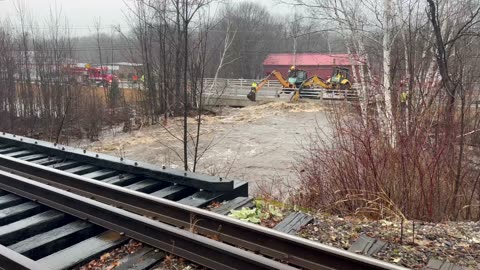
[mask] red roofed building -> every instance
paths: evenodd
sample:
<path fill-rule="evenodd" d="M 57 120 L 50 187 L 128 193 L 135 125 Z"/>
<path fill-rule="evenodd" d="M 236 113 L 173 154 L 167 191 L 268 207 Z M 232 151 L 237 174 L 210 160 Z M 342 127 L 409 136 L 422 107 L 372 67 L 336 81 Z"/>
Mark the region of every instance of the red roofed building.
<path fill-rule="evenodd" d="M 278 71 L 286 78 L 290 67 L 296 62 L 296 68 L 307 71 L 309 77 L 316 75 L 323 79 L 327 79 L 332 76 L 333 68 L 336 66 L 345 67 L 352 70 L 352 63 L 358 66 L 363 64 L 359 61 L 351 60 L 358 57 L 353 57 L 347 54 L 331 54 L 309 53 L 296 53 L 296 59 L 294 60 L 294 53 L 275 53 L 273 54 L 269 54 L 263 63 L 263 66 L 265 75 L 269 74 L 274 70 Z M 353 75 L 351 80 L 354 80 Z"/>

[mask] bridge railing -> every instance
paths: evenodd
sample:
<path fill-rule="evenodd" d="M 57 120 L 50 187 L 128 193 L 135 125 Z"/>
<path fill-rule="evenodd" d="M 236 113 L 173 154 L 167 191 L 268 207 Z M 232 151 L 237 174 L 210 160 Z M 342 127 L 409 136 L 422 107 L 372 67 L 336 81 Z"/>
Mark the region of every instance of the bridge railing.
<path fill-rule="evenodd" d="M 216 80 L 216 84 L 221 84 L 230 86 L 245 87 L 250 88 L 253 81 L 259 82 L 257 81 L 259 80 L 249 79 L 233 79 L 217 78 Z M 268 88 L 275 87 L 282 87 L 282 86 L 279 81 L 273 80 L 268 80 L 264 87 Z M 211 85 L 215 80 L 214 78 L 205 78 L 204 81 L 205 85 L 209 84 Z"/>
<path fill-rule="evenodd" d="M 245 96 L 250 91 L 252 82 L 259 80 L 247 79 L 235 79 L 217 78 L 216 80 L 213 78 L 204 78 L 204 92 L 206 95 L 213 96 L 227 95 L 232 96 Z M 358 99 L 358 84 L 354 84 L 353 89 L 345 90 L 316 88 L 304 90 L 302 96 L 316 97 L 326 99 Z M 269 80 L 263 87 L 261 91 L 256 96 L 271 97 L 281 97 L 283 86 L 277 80 Z"/>
<path fill-rule="evenodd" d="M 254 80 L 252 79 L 231 79 L 217 78 L 216 80 L 212 78 L 204 78 L 205 94 L 213 94 L 213 95 L 221 93 L 221 94 L 236 95 L 246 95 L 251 88 L 251 85 Z M 277 81 L 268 81 L 259 93 L 261 95 L 269 96 L 270 95 L 272 96 L 276 94 L 282 89 L 282 85 Z"/>

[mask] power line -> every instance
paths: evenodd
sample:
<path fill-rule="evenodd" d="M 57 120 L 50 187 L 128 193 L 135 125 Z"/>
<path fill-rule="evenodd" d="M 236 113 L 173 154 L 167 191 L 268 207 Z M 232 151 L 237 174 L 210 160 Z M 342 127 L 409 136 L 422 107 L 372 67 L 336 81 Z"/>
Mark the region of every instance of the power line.
<path fill-rule="evenodd" d="M 51 30 L 52 28 L 66 30 L 96 30 L 97 28 L 94 25 L 90 26 L 71 26 L 73 27 L 67 26 L 69 27 L 63 26 L 25 26 L 26 31 L 27 30 Z M 122 25 L 112 24 L 111 25 L 98 27 L 99 30 L 100 29 L 113 29 L 118 27 L 122 28 Z M 9 28 L 15 30 L 21 29 L 23 27 L 19 25 L 14 25 L 16 26 L 7 26 L 4 28 Z M 130 28 L 130 26 L 124 25 L 123 26 L 123 27 L 128 28 Z"/>

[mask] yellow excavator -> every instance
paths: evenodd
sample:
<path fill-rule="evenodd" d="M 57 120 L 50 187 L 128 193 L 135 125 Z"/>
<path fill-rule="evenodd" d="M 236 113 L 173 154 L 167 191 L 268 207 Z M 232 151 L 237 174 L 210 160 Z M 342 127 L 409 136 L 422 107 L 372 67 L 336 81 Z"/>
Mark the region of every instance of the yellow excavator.
<path fill-rule="evenodd" d="M 282 92 L 286 89 L 293 90 L 298 87 L 303 83 L 307 76 L 306 72 L 302 70 L 295 70 L 290 68 L 288 80 L 284 79 L 281 73 L 275 70 L 273 71 L 264 78 L 258 84 L 254 83 L 250 91 L 247 95 L 247 98 L 252 101 L 255 101 L 258 93 L 273 75 L 279 81 L 282 86 Z M 300 78 L 296 76 L 300 74 Z M 298 79 L 298 84 L 297 82 Z"/>
<path fill-rule="evenodd" d="M 326 89 L 351 89 L 352 86 L 349 77 L 349 68 L 335 67 L 331 78 L 325 81 L 316 75 L 307 79 L 307 71 L 297 69 L 293 66 L 290 68 L 288 80 L 285 80 L 279 72 L 274 70 L 258 84 L 253 83 L 251 90 L 247 95 L 247 98 L 252 101 L 256 101 L 256 95 L 267 82 L 270 77 L 273 76 L 282 84 L 282 92 L 289 93 L 295 90 L 295 93 L 290 100 L 296 101 L 300 98 L 302 90 L 312 88 L 316 86 Z"/>
<path fill-rule="evenodd" d="M 349 69 L 341 67 L 335 67 L 332 75 L 329 79 L 325 81 L 316 75 L 304 81 L 300 86 L 295 92 L 294 96 L 292 98 L 293 101 L 297 101 L 302 95 L 302 90 L 306 89 L 310 89 L 316 86 L 328 90 L 332 89 L 336 89 L 345 90 L 352 89 L 352 85 L 350 81 Z M 304 95 L 308 97 L 313 97 L 311 91 L 310 90 L 310 95 Z M 322 93 L 318 93 L 317 98 L 320 94 Z"/>
<path fill-rule="evenodd" d="M 352 87 L 352 85 L 350 81 L 350 71 L 348 68 L 340 67 L 334 67 L 333 73 L 331 77 L 331 78 L 326 81 L 331 87 L 327 89 L 339 89 L 344 90 L 353 88 Z"/>

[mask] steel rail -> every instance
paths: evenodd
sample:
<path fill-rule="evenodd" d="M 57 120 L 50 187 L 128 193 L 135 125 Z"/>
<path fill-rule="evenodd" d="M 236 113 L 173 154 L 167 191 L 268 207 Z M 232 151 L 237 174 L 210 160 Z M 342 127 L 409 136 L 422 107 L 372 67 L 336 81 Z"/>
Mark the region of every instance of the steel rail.
<path fill-rule="evenodd" d="M 182 228 L 189 228 L 195 223 L 195 231 L 201 234 L 211 236 L 229 244 L 244 248 L 295 266 L 307 269 L 407 269 L 402 267 L 364 256 L 356 254 L 266 228 L 237 220 L 201 209 L 180 204 L 175 202 L 134 191 L 62 171 L 12 158 L 0 154 L 0 169 L 7 170 L 20 175 L 45 183 L 106 203 Z"/>
<path fill-rule="evenodd" d="M 53 187 L 6 172 L 0 170 L 0 188 L 17 195 L 40 203 L 57 210 L 74 216 L 108 229 L 119 232 L 144 243 L 212 269 L 296 269 L 292 267 L 273 260 L 212 239 L 153 220 L 136 214 Z"/>
<path fill-rule="evenodd" d="M 231 191 L 237 182 L 245 182 L 232 180 L 191 172 L 187 173 L 183 171 L 167 168 L 164 166 L 161 168 L 142 162 L 131 160 L 121 157 L 116 157 L 104 154 L 100 154 L 84 150 L 34 139 L 3 132 L 0 135 L 0 142 L 40 152 L 45 154 L 67 159 L 72 159 L 76 161 L 88 163 L 94 165 L 137 175 L 142 175 L 150 178 L 177 184 L 182 184 L 188 186 L 211 191 Z M 248 188 L 244 189 L 247 193 Z"/>
<path fill-rule="evenodd" d="M 2 245 L 0 245 L 0 270 L 50 270 L 45 267 L 27 257 L 13 251 Z"/>

